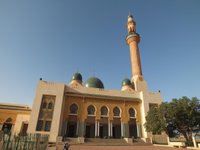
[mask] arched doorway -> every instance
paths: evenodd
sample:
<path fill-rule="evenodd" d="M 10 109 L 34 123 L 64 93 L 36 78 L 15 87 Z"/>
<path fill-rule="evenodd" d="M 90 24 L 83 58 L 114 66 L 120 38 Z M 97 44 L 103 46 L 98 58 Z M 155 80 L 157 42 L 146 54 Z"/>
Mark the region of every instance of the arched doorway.
<path fill-rule="evenodd" d="M 116 106 L 113 110 L 113 115 L 112 130 L 112 134 L 113 138 L 121 138 L 121 112 L 119 108 L 117 107 Z"/>
<path fill-rule="evenodd" d="M 78 135 L 77 130 L 78 132 L 77 122 L 78 108 L 77 104 L 72 104 L 71 106 L 70 104 L 70 109 L 68 119 L 67 125 L 67 129 L 66 136 L 69 137 L 76 137 Z"/>
<path fill-rule="evenodd" d="M 108 138 L 108 108 L 106 106 L 102 106 L 101 109 L 101 116 L 99 130 L 99 137 L 102 138 Z"/>
<path fill-rule="evenodd" d="M 137 138 L 137 130 L 136 117 L 135 118 L 136 114 L 135 109 L 131 108 L 129 108 L 129 137 L 132 138 L 132 137 Z"/>
<path fill-rule="evenodd" d="M 3 125 L 2 130 L 2 131 L 7 132 L 11 131 L 13 125 L 13 121 L 12 118 L 8 118 L 8 120 L 7 118 Z"/>
<path fill-rule="evenodd" d="M 89 105 L 87 108 L 87 118 L 85 122 L 86 122 L 85 135 L 86 138 L 94 138 L 95 136 L 95 116 L 96 116 L 95 114 L 96 110 L 94 106 L 93 105 Z"/>

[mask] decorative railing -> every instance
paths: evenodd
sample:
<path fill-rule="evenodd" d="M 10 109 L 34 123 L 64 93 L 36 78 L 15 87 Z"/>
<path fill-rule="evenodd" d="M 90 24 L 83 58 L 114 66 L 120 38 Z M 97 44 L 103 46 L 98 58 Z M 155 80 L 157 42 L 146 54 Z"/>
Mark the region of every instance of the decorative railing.
<path fill-rule="evenodd" d="M 0 133 L 0 150 L 44 150 L 46 149 L 48 145 L 48 141 L 49 135 L 39 134 L 35 134 L 19 135 L 21 134 L 15 135 L 17 134 L 12 135 L 11 132 L 3 133 L 4 132 Z"/>

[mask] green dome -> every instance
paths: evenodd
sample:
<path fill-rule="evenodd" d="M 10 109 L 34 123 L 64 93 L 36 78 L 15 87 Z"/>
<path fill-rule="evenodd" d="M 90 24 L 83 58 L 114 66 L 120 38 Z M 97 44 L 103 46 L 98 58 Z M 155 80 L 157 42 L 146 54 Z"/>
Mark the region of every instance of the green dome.
<path fill-rule="evenodd" d="M 131 85 L 131 81 L 127 78 L 125 78 L 122 82 L 122 86 Z"/>
<path fill-rule="evenodd" d="M 86 81 L 85 86 L 86 87 L 99 88 L 104 89 L 104 86 L 101 80 L 95 77 L 91 77 Z"/>
<path fill-rule="evenodd" d="M 77 72 L 78 73 L 76 73 L 73 75 L 71 80 L 75 80 L 82 81 L 82 75 L 81 74 Z"/>

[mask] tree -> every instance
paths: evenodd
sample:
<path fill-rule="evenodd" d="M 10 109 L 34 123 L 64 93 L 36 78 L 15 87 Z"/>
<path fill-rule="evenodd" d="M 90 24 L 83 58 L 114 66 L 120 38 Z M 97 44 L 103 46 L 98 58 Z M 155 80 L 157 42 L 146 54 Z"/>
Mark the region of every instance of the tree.
<path fill-rule="evenodd" d="M 159 107 L 151 109 L 149 111 L 146 117 L 146 124 L 145 122 L 146 131 L 149 132 L 156 133 L 156 134 L 161 132 L 164 131 L 169 137 L 173 136 L 177 133 L 182 134 L 188 142 L 192 140 L 192 133 L 194 133 L 200 131 L 200 100 L 195 97 L 194 96 L 191 100 L 187 97 L 183 97 L 178 99 L 173 99 L 171 102 L 167 103 L 162 103 Z"/>
<path fill-rule="evenodd" d="M 150 108 L 150 109 L 147 116 L 146 115 L 146 120 L 145 127 L 147 132 L 152 132 L 152 134 L 160 134 L 162 131 L 166 131 L 166 122 L 164 118 L 164 114 L 161 108 L 161 105 L 158 107 L 154 107 Z M 162 104 L 163 106 L 164 104 L 164 103 Z"/>

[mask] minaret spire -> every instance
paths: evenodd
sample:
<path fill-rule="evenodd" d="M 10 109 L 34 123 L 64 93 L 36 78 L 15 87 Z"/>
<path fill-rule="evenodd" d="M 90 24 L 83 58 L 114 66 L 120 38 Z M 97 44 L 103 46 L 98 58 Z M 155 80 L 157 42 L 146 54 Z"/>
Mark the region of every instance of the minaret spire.
<path fill-rule="evenodd" d="M 132 15 L 129 15 L 128 17 L 127 24 L 127 28 L 128 34 L 126 38 L 126 41 L 130 48 L 130 53 L 132 69 L 132 81 L 139 79 L 137 78 L 142 79 L 142 71 L 141 67 L 140 56 L 138 44 L 140 41 L 140 37 L 138 33 L 136 33 L 136 23 L 133 18 Z"/>
<path fill-rule="evenodd" d="M 136 24 L 134 20 L 133 19 L 132 15 L 130 14 L 128 17 L 127 25 L 128 33 L 135 32 L 136 32 Z"/>

